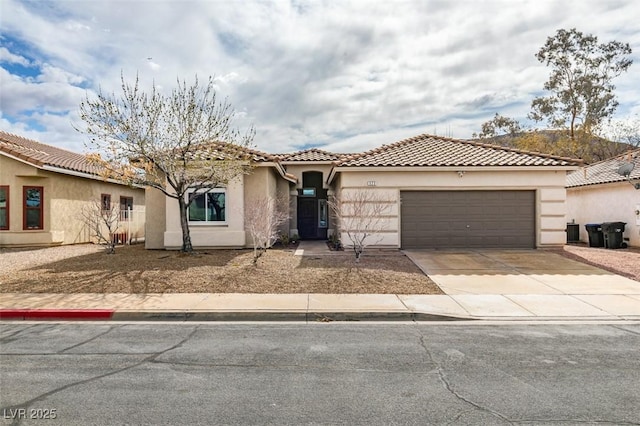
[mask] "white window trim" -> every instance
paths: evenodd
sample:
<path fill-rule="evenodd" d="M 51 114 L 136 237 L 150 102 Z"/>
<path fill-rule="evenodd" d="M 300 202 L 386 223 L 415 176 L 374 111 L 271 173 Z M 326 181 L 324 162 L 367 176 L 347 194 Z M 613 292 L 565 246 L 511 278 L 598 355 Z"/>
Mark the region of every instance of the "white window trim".
<path fill-rule="evenodd" d="M 187 208 L 187 217 L 189 226 L 205 226 L 209 227 L 214 226 L 228 226 L 228 218 L 227 205 L 228 193 L 226 188 L 203 188 L 196 190 L 188 190 L 185 195 L 185 201 L 188 202 L 191 194 L 195 193 L 199 194 L 214 193 L 225 193 L 225 221 L 193 221 L 189 220 L 189 214 L 190 204 Z"/>

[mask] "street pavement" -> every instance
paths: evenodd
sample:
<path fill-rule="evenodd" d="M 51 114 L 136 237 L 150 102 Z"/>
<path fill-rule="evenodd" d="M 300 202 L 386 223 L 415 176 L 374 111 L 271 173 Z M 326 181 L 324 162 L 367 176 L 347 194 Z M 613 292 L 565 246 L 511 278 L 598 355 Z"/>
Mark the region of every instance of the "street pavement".
<path fill-rule="evenodd" d="M 473 250 L 459 251 L 409 250 L 404 253 L 446 293 L 441 295 L 363 294 L 213 294 L 205 293 L 183 294 L 24 294 L 0 293 L 0 319 L 12 319 L 173 320 L 272 321 L 417 320 L 595 320 L 618 321 L 640 320 L 640 283 L 630 279 L 541 250 Z M 300 245 L 295 255 L 331 255 L 324 242 L 304 242 Z"/>
<path fill-rule="evenodd" d="M 320 424 L 379 425 L 397 424 L 514 425 L 640 424 L 640 371 L 637 351 L 640 344 L 640 325 L 624 323 L 609 324 L 510 324 L 490 325 L 483 322 L 395 323 L 229 324 L 206 322 L 105 323 L 5 322 L 0 327 L 0 424 L 121 425 L 218 425 L 285 425 Z"/>

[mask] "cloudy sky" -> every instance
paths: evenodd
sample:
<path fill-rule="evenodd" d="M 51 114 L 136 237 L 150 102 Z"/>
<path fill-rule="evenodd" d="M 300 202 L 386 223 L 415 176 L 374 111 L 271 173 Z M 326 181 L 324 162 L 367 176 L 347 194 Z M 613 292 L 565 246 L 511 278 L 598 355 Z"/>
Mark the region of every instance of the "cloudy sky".
<path fill-rule="evenodd" d="M 535 59 L 535 53 L 560 27 L 595 34 L 601 42 L 615 40 L 631 44 L 634 62 L 628 73 L 616 80 L 619 118 L 640 113 L 640 4 L 637 0 L 493 0 L 420 0 L 252 1 L 230 0 L 202 1 L 157 0 L 119 1 L 27 1 L 4 0 L 0 1 L 0 129 L 83 153 L 86 136 L 75 132 L 71 124 L 78 121 L 78 105 L 86 95 L 93 96 L 99 87 L 108 92 L 119 89 L 121 71 L 129 81 L 138 73 L 144 89 L 153 83 L 169 91 L 178 77 L 189 81 L 214 75 L 219 95 L 226 96 L 237 111 L 237 125 L 242 128 L 252 122 L 257 132 L 254 145 L 267 152 L 285 152 L 314 147 L 343 152 L 358 151 L 424 133 L 467 139 L 496 113 L 525 120 L 533 97 L 540 95 L 549 70 Z"/>

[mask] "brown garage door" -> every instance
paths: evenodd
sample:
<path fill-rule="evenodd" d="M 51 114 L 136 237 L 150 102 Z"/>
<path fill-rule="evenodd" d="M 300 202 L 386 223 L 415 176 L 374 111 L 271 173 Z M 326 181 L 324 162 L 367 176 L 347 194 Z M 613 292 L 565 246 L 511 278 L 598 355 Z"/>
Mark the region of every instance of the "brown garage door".
<path fill-rule="evenodd" d="M 401 246 L 405 248 L 535 248 L 535 191 L 401 191 Z"/>

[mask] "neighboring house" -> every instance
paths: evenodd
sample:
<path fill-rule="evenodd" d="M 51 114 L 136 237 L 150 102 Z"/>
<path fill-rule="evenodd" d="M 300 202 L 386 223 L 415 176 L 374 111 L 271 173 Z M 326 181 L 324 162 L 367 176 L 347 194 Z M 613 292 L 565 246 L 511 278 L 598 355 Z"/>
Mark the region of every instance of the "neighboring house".
<path fill-rule="evenodd" d="M 82 211 L 98 201 L 106 208 L 117 205 L 122 209 L 119 239 L 140 239 L 144 237 L 144 219 L 145 189 L 131 187 L 112 181 L 107 181 L 100 176 L 100 170 L 88 162 L 85 156 L 12 134 L 0 130 L 0 247 L 23 246 L 44 246 L 92 242 L 88 226 L 82 221 Z"/>
<path fill-rule="evenodd" d="M 628 239 L 627 243 L 632 246 L 640 247 L 640 190 L 635 188 L 634 184 L 640 184 L 640 149 L 636 149 L 620 156 L 585 166 L 567 175 L 567 219 L 580 225 L 580 241 L 588 242 L 588 234 L 584 225 L 589 224 L 599 224 L 605 222 L 626 222 L 625 231 L 622 236 Z M 631 171 L 627 178 L 618 172 L 624 164 Z"/>
<path fill-rule="evenodd" d="M 287 194 L 290 214 L 289 235 L 303 239 L 325 239 L 334 232 L 335 222 L 330 213 L 328 202 L 333 196 L 342 197 L 358 191 L 372 191 L 383 196 L 389 208 L 384 217 L 385 227 L 373 238 L 378 246 L 402 248 L 532 248 L 565 244 L 566 235 L 566 174 L 581 165 L 581 161 L 473 142 L 426 135 L 422 135 L 357 154 L 339 154 L 313 149 L 287 154 L 273 155 L 252 151 L 256 168 L 253 173 L 236 179 L 227 187 L 214 190 L 223 195 L 226 214 L 213 220 L 189 222 L 194 247 L 243 247 L 249 245 L 243 219 L 244 205 L 255 196 Z M 176 249 L 182 246 L 177 201 L 164 196 L 159 190 L 147 190 L 147 247 Z M 349 244 L 343 233 L 342 243 Z"/>

